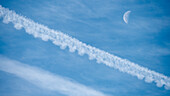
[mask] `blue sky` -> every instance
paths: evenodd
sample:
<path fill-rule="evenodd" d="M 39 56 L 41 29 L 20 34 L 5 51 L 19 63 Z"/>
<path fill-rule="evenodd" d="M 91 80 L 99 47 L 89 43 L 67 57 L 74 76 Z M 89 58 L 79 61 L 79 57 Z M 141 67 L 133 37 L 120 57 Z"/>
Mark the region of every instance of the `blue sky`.
<path fill-rule="evenodd" d="M 139 1 L 133 0 L 109 0 L 105 1 L 101 0 L 53 0 L 49 1 L 45 0 L 31 0 L 27 1 L 23 0 L 9 0 L 11 1 L 1 0 L 0 5 L 11 10 L 13 10 L 18 14 L 29 18 L 54 30 L 58 30 L 83 42 L 91 45 L 115 55 L 126 59 L 170 77 L 170 59 L 170 44 L 169 40 L 170 32 L 169 34 L 170 26 L 170 14 L 168 5 L 169 1 L 167 0 L 156 1 L 144 0 Z M 90 61 L 86 55 L 81 56 L 76 53 L 70 53 L 67 48 L 63 50 L 56 46 L 50 41 L 45 42 L 39 38 L 35 38 L 31 35 L 27 34 L 24 29 L 18 30 L 14 28 L 12 23 L 6 24 L 3 23 L 1 17 L 0 28 L 0 54 L 6 57 L 49 72 L 57 75 L 62 76 L 106 94 L 113 96 L 133 96 L 135 93 L 135 96 L 166 96 L 170 94 L 170 90 L 165 90 L 163 87 L 159 88 L 153 83 L 147 83 L 132 76 L 126 73 L 123 73 L 115 69 L 108 67 L 103 64 L 97 64 L 95 60 Z M 56 91 L 53 91 L 39 87 L 17 76 L 0 70 L 0 92 L 1 96 L 7 96 L 11 95 L 16 96 L 38 96 L 66 96 Z M 122 18 L 124 13 L 131 9 L 131 13 L 129 17 L 129 22 L 127 25 Z"/>

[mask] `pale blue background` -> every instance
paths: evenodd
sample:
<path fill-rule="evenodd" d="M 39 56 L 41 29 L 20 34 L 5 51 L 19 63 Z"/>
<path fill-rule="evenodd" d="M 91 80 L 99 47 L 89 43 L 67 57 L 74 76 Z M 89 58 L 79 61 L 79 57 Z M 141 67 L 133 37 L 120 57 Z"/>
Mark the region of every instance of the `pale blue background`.
<path fill-rule="evenodd" d="M 167 0 L 0 0 L 0 5 L 16 12 L 16 13 L 27 17 L 39 23 L 47 26 L 52 29 L 59 30 L 86 43 L 111 53 L 139 64 L 140 65 L 164 74 L 170 77 L 170 15 L 169 6 L 170 2 Z M 146 83 L 142 80 L 138 80 L 137 78 L 125 73 L 122 73 L 117 70 L 108 67 L 103 64 L 98 64 L 94 61 L 89 61 L 87 56 L 80 56 L 76 53 L 71 53 L 67 50 L 62 50 L 57 46 L 53 45 L 50 41 L 45 42 L 40 39 L 35 38 L 31 35 L 29 35 L 23 30 L 16 30 L 11 23 L 7 24 L 2 23 L 2 17 L 0 20 L 0 54 L 23 63 L 38 67 L 53 73 L 70 78 L 82 84 L 107 94 L 115 96 L 166 96 L 170 95 L 170 91 L 164 89 L 163 87 L 159 88 L 153 83 Z M 56 92 L 42 89 L 14 75 L 0 71 L 0 96 L 64 96 Z M 132 11 L 129 18 L 129 24 L 125 24 L 122 18 L 123 14 L 128 10 Z"/>

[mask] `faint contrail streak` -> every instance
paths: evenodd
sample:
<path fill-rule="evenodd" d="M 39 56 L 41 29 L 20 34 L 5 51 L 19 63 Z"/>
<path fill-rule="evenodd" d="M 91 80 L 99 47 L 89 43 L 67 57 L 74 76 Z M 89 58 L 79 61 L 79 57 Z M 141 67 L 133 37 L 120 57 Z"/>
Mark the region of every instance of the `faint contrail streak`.
<path fill-rule="evenodd" d="M 150 70 L 149 69 L 138 65 L 128 60 L 124 59 L 121 58 L 109 53 L 99 49 L 86 44 L 59 31 L 53 30 L 54 29 L 49 29 L 48 27 L 37 23 L 25 17 L 19 15 L 15 13 L 15 12 L 1 6 L 0 7 L 0 17 L 3 17 L 3 22 L 6 23 L 12 22 L 13 23 L 15 28 L 18 29 L 24 28 L 25 30 L 28 34 L 32 34 L 34 37 L 38 37 L 45 41 L 50 40 L 55 44 L 55 45 L 60 46 L 61 49 L 66 49 L 64 48 L 68 47 L 70 52 L 74 52 L 77 50 L 79 55 L 87 54 L 88 55 L 90 60 L 95 59 L 99 63 L 103 63 L 110 67 L 117 69 L 122 72 L 125 72 L 134 76 L 138 77 L 139 79 L 143 79 L 147 82 L 152 83 L 150 82 L 154 81 L 158 87 L 164 86 L 166 89 L 170 89 L 170 78 L 160 73 Z"/>
<path fill-rule="evenodd" d="M 91 88 L 87 87 L 72 80 L 67 79 L 69 78 L 62 77 L 58 75 L 50 73 L 41 69 L 27 65 L 17 61 L 9 59 L 0 55 L 0 70 L 6 72 L 13 74 L 30 82 L 38 86 L 39 87 L 53 91 L 56 91 L 60 93 L 64 94 L 68 96 L 106 96 L 106 95 L 102 93 Z"/>

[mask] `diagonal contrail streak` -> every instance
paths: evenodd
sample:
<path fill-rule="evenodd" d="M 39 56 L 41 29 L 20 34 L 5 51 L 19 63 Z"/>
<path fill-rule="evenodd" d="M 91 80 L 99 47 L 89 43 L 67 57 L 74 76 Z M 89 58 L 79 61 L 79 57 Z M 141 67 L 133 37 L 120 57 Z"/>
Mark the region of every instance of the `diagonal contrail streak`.
<path fill-rule="evenodd" d="M 61 49 L 66 49 L 64 48 L 68 47 L 70 52 L 73 52 L 78 51 L 78 54 L 81 55 L 86 54 L 88 55 L 90 60 L 95 59 L 98 63 L 102 63 L 105 64 L 110 67 L 117 69 L 122 72 L 125 72 L 133 76 L 139 77 L 137 78 L 140 79 L 144 79 L 147 83 L 155 82 L 158 87 L 160 87 L 164 86 L 166 90 L 167 89 L 170 89 L 170 77 L 165 76 L 165 75 L 154 71 L 147 68 L 143 67 L 128 60 L 124 59 L 121 58 L 109 53 L 99 49 L 86 44 L 78 40 L 59 31 L 54 30 L 49 28 L 48 27 L 37 23 L 25 17 L 19 15 L 15 13 L 15 12 L 1 6 L 0 7 L 0 17 L 4 18 L 3 19 L 3 22 L 7 24 L 7 23 L 11 22 L 13 23 L 15 28 L 18 29 L 24 28 L 27 33 L 33 35 L 34 37 L 38 37 L 45 41 L 51 40 L 55 45 L 60 46 Z"/>

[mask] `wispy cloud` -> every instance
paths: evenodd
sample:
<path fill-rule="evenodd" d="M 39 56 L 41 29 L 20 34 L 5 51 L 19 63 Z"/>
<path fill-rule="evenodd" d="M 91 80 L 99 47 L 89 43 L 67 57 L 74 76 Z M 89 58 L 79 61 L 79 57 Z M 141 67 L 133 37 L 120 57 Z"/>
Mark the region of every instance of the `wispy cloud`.
<path fill-rule="evenodd" d="M 150 70 L 147 68 L 140 66 L 139 65 L 129 61 L 130 60 L 123 59 L 114 55 L 99 49 L 86 44 L 59 31 L 56 31 L 45 26 L 37 23 L 29 19 L 19 15 L 14 12 L 0 6 L 0 17 L 3 17 L 3 22 L 6 23 L 12 22 L 13 23 L 15 28 L 18 29 L 24 28 L 28 34 L 32 34 L 34 37 L 38 37 L 45 41 L 50 40 L 55 44 L 55 45 L 60 46 L 61 49 L 66 49 L 64 48 L 69 47 L 69 51 L 72 52 L 78 51 L 78 54 L 81 55 L 86 54 L 88 55 L 90 60 L 95 59 L 98 63 L 102 63 L 105 64 L 110 67 L 117 69 L 122 72 L 125 72 L 133 76 L 139 77 L 137 78 L 140 79 L 145 79 L 145 81 L 150 83 L 154 81 L 158 87 L 162 87 L 164 84 L 166 89 L 170 89 L 170 78 L 164 75 L 154 71 Z"/>
<path fill-rule="evenodd" d="M 105 96 L 104 94 L 91 88 L 85 86 L 76 82 L 74 82 L 70 80 L 60 76 L 56 75 L 53 74 L 38 68 L 27 65 L 17 61 L 6 58 L 7 57 L 0 56 L 0 70 L 16 75 L 19 77 L 24 79 L 42 88 L 49 89 L 47 90 L 57 91 L 63 94 L 70 96 Z"/>

